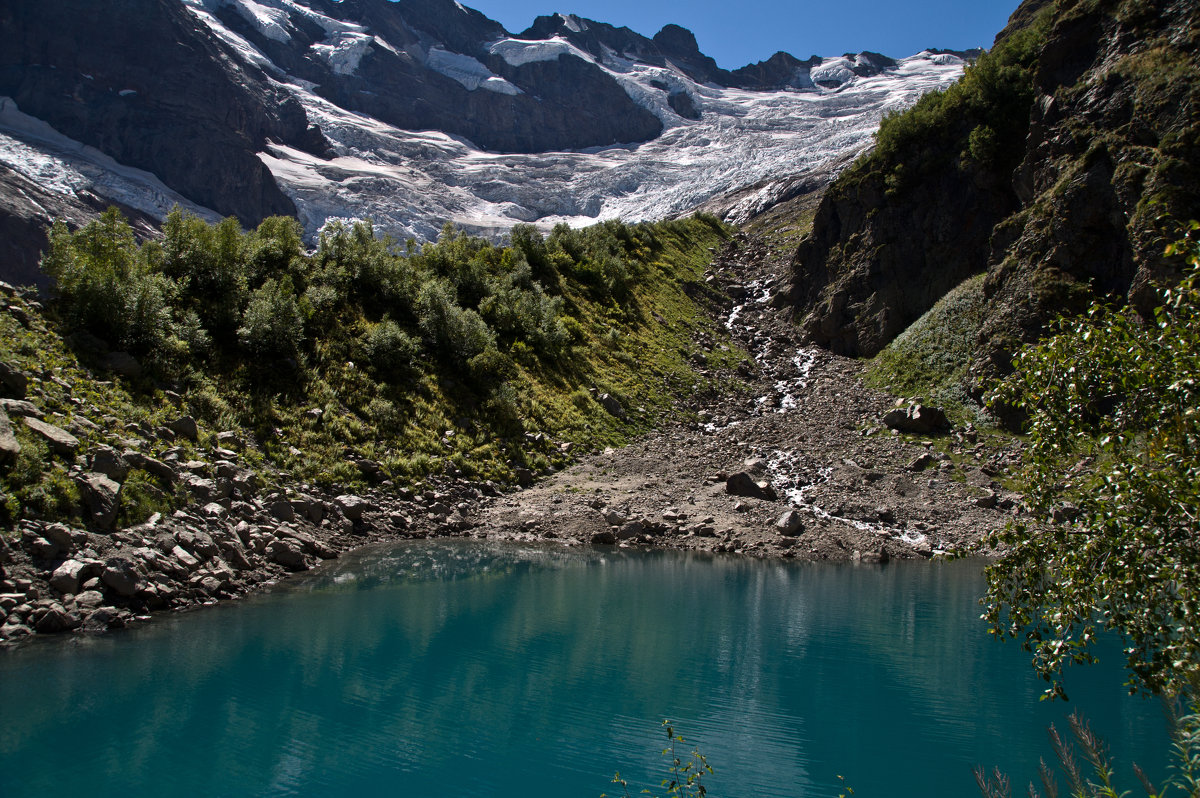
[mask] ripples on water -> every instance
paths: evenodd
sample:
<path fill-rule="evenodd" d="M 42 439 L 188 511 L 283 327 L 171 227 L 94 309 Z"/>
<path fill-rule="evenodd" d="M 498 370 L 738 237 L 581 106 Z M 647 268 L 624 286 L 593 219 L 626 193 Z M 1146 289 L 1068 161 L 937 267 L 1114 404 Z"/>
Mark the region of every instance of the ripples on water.
<path fill-rule="evenodd" d="M 250 796 L 395 794 L 417 796 L 598 796 L 615 769 L 638 785 L 657 789 L 662 767 L 660 719 L 670 717 L 717 769 L 710 793 L 725 796 L 835 796 L 842 773 L 860 796 L 975 795 L 971 766 L 1001 764 L 1022 784 L 1050 752 L 1044 729 L 1074 707 L 1037 702 L 1041 689 L 1018 646 L 989 641 L 978 618 L 978 564 L 899 563 L 881 567 L 823 566 L 665 552 L 627 552 L 441 541 L 395 545 L 346 557 L 271 594 L 100 638 L 44 641 L 0 654 L 0 796 Z M 1118 668 L 1073 673 L 1068 689 L 1117 751 L 1161 774 L 1166 725 L 1157 703 L 1125 697 Z"/>

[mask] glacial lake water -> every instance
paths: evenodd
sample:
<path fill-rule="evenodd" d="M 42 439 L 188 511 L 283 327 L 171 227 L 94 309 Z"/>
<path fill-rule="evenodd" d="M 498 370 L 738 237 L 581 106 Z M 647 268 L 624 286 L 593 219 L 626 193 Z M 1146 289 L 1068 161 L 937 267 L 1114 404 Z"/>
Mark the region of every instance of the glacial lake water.
<path fill-rule="evenodd" d="M 816 565 L 685 554 L 439 541 L 401 544 L 352 554 L 264 595 L 96 638 L 51 639 L 0 652 L 0 797 L 65 796 L 454 796 L 592 798 L 613 790 L 613 771 L 660 795 L 664 717 L 703 752 L 718 772 L 707 781 L 712 796 L 837 796 L 842 774 L 857 798 L 977 795 L 971 767 L 998 765 L 1013 777 L 1015 795 L 1035 775 L 1039 756 L 1053 760 L 1045 729 L 1078 707 L 1111 745 L 1123 783 L 1135 789 L 1130 758 L 1158 777 L 1166 773 L 1167 723 L 1160 703 L 1126 695 L 1115 645 L 1103 664 L 1069 673 L 1070 704 L 1038 701 L 1042 688 L 1017 644 L 992 641 L 979 621 L 980 563 L 894 563 L 882 566 Z"/>

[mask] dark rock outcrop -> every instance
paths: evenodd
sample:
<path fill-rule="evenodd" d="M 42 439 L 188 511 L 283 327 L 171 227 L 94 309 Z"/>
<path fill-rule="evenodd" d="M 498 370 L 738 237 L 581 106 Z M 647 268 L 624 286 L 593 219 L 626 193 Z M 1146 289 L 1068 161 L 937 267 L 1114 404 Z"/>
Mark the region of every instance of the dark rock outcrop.
<path fill-rule="evenodd" d="M 208 32 L 182 4 L 173 0 L 124 0 L 103 4 L 75 0 L 52 3 L 7 3 L 0 7 L 0 95 L 12 97 L 22 111 L 50 124 L 60 133 L 97 148 L 122 163 L 152 172 L 170 187 L 201 204 L 252 224 L 269 215 L 296 211 L 257 156 L 269 139 L 313 150 L 307 117 L 299 102 Z"/>
<path fill-rule="evenodd" d="M 1195 112 L 1200 81 L 1200 9 L 1193 3 L 1150 4 L 1121 0 L 1094 3 L 1026 1 L 1015 13 L 982 67 L 945 95 L 922 100 L 915 111 L 884 124 L 877 149 L 834 182 L 817 211 L 813 232 L 801 245 L 794 260 L 793 300 L 809 338 L 840 353 L 872 356 L 964 278 L 986 271 L 987 310 L 980 329 L 973 371 L 977 380 L 1007 370 L 1010 352 L 1039 335 L 1053 316 L 1082 310 L 1093 296 L 1116 296 L 1143 303 L 1154 281 L 1166 275 L 1161 246 L 1170 233 L 1156 219 L 1165 212 L 1180 220 L 1200 216 L 1200 119 Z"/>

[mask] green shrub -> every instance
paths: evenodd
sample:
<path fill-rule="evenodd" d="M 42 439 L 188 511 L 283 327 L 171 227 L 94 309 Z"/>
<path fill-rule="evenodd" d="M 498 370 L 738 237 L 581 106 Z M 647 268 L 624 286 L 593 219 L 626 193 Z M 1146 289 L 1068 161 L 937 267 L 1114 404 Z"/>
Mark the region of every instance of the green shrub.
<path fill-rule="evenodd" d="M 1094 305 L 1084 317 L 1060 319 L 1050 338 L 1015 355 L 1013 374 L 998 384 L 991 401 L 1020 411 L 1028 417 L 1027 494 L 1036 523 L 1019 522 L 993 538 L 1003 557 L 988 568 L 987 618 L 994 633 L 1021 637 L 1053 694 L 1062 693 L 1058 680 L 1065 663 L 1093 661 L 1092 646 L 1101 627 L 1123 636 L 1131 685 L 1175 695 L 1200 682 L 1200 629 L 1195 622 L 1200 593 L 1196 508 L 1200 506 L 1200 242 L 1200 224 L 1192 221 L 1189 238 L 1169 248 L 1167 253 L 1183 255 L 1189 265 L 1180 285 L 1164 293 L 1152 320 L 1142 321 L 1133 310 Z"/>
<path fill-rule="evenodd" d="M 304 337 L 304 325 L 299 306 L 288 284 L 269 278 L 261 287 L 252 293 L 242 319 L 242 325 L 238 330 L 239 341 L 246 350 L 258 359 L 299 359 Z"/>
<path fill-rule="evenodd" d="M 394 322 L 389 319 L 385 319 L 378 324 L 372 326 L 364 338 L 363 347 L 367 360 L 373 369 L 382 377 L 393 378 L 401 374 L 411 366 L 418 352 L 418 342 L 406 333 Z"/>

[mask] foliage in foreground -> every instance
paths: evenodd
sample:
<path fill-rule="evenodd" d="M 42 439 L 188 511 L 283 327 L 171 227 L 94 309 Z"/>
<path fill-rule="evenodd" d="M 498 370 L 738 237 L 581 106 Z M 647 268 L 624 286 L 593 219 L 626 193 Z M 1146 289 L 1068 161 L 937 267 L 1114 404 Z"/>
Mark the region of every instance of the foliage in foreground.
<path fill-rule="evenodd" d="M 1178 696 L 1200 683 L 1200 337 L 1200 224 L 1192 222 L 1186 238 L 1168 248 L 1168 255 L 1182 255 L 1188 267 L 1180 284 L 1164 292 L 1152 319 L 1142 320 L 1132 311 L 1095 304 L 1083 318 L 1059 320 L 1054 336 L 1017 354 L 1014 373 L 997 387 L 992 400 L 1018 409 L 1028 417 L 1028 497 L 1036 521 L 1015 524 L 994 539 L 1004 556 L 987 570 L 986 618 L 995 634 L 1022 637 L 1037 670 L 1050 684 L 1049 695 L 1062 695 L 1060 678 L 1064 664 L 1094 661 L 1093 644 L 1101 628 L 1123 636 L 1131 687 Z"/>
<path fill-rule="evenodd" d="M 1069 795 L 1073 798 L 1124 798 L 1130 792 L 1118 790 L 1116 778 L 1105 744 L 1092 731 L 1078 713 L 1073 713 L 1068 720 L 1075 744 L 1063 739 L 1054 726 L 1050 726 L 1050 736 L 1060 770 L 1066 781 Z M 1155 787 L 1139 767 L 1134 764 L 1134 771 L 1148 798 L 1166 798 L 1177 795 L 1192 797 L 1200 796 L 1200 716 L 1193 705 L 1193 713 L 1175 720 L 1175 741 L 1171 751 L 1174 772 L 1160 787 Z M 976 768 L 975 777 L 983 798 L 1012 798 L 1010 779 L 997 769 L 990 774 L 981 768 Z M 1058 798 L 1059 788 L 1054 771 L 1042 760 L 1039 770 L 1039 778 L 1047 798 Z M 1031 798 L 1041 798 L 1043 793 L 1030 783 L 1027 793 Z M 1084 762 L 1079 763 L 1076 753 L 1082 753 Z"/>
<path fill-rule="evenodd" d="M 706 758 L 697 748 L 693 748 L 685 761 L 675 747 L 685 744 L 685 739 L 676 733 L 671 720 L 663 720 L 662 725 L 668 738 L 668 746 L 662 750 L 662 755 L 668 759 L 667 777 L 662 780 L 660 785 L 665 791 L 666 798 L 702 798 L 708 793 L 703 781 L 705 776 L 714 774 L 714 770 L 708 763 Z M 620 785 L 624 798 L 631 798 L 628 782 L 617 772 L 611 782 Z M 650 789 L 643 789 L 642 794 L 650 794 Z M 607 798 L 604 794 L 599 798 Z"/>

